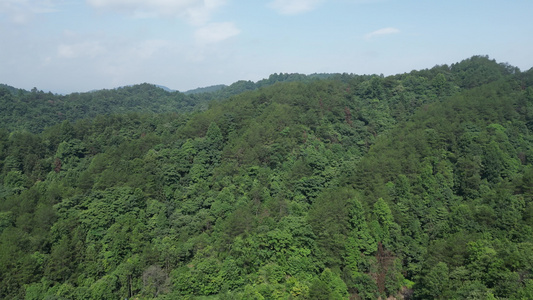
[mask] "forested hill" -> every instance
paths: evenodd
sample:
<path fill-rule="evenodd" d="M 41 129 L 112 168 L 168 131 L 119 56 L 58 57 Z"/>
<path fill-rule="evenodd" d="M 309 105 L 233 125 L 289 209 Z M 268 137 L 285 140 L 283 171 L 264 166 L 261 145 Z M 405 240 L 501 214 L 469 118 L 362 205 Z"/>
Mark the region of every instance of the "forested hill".
<path fill-rule="evenodd" d="M 279 82 L 210 102 L 207 109 L 188 113 L 118 112 L 109 115 L 83 116 L 76 122 L 63 121 L 41 131 L 18 123 L 17 130 L 0 129 L 0 299 L 379 299 L 533 299 L 533 69 L 525 72 L 479 55 L 457 63 L 388 77 L 378 76 L 337 75 L 317 80 Z M 133 88 L 144 90 L 144 98 L 153 88 L 142 85 Z"/>
<path fill-rule="evenodd" d="M 306 75 L 297 73 L 276 73 L 271 75 L 267 78 L 255 82 L 248 80 L 240 80 L 228 86 L 224 85 L 218 85 L 186 91 L 185 94 L 199 94 L 210 99 L 224 99 L 247 91 L 251 91 L 278 83 L 283 82 L 302 82 L 307 83 L 318 80 L 325 79 L 338 78 L 344 75 L 352 77 L 357 76 L 352 74 L 331 74 L 323 73 Z"/>
<path fill-rule="evenodd" d="M 244 92 L 254 90 L 280 82 L 308 82 L 338 76 L 334 74 L 315 74 L 309 75 L 280 73 L 270 75 L 268 79 L 264 79 L 256 82 L 242 80 L 227 86 L 221 85 L 193 90 L 182 93 L 164 87 L 146 83 L 107 90 L 97 90 L 85 93 L 74 93 L 66 95 L 61 95 L 46 93 L 35 88 L 30 91 L 15 88 L 4 84 L 0 84 L 0 118 L 2 122 L 2 127 L 11 131 L 16 130 L 27 130 L 33 133 L 41 132 L 45 128 L 66 121 L 72 122 L 80 119 L 91 118 L 101 115 L 136 113 L 186 113 L 198 110 L 206 110 L 210 101 L 219 101 Z"/>
<path fill-rule="evenodd" d="M 208 100 L 193 95 L 187 96 L 178 92 L 170 92 L 151 84 L 140 84 L 109 90 L 101 90 L 84 93 L 74 93 L 67 95 L 59 95 L 40 91 L 35 88 L 30 92 L 11 88 L 0 87 L 0 117 L 3 127 L 11 130 L 27 130 L 34 133 L 40 132 L 45 128 L 66 121 L 72 122 L 80 119 L 91 118 L 101 115 L 120 114 L 136 112 L 141 113 L 156 113 L 175 112 L 184 113 L 199 109 L 206 109 Z"/>

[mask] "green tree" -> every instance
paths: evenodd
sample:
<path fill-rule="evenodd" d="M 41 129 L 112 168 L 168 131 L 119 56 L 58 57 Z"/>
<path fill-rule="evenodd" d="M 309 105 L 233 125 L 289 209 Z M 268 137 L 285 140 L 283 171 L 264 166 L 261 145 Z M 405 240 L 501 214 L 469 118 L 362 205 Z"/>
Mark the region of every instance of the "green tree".
<path fill-rule="evenodd" d="M 447 299 L 450 297 L 449 292 L 450 285 L 449 278 L 449 270 L 447 264 L 442 262 L 440 262 L 432 267 L 427 274 L 422 277 L 420 286 L 416 286 L 416 290 L 415 294 L 417 298 L 424 299 Z"/>

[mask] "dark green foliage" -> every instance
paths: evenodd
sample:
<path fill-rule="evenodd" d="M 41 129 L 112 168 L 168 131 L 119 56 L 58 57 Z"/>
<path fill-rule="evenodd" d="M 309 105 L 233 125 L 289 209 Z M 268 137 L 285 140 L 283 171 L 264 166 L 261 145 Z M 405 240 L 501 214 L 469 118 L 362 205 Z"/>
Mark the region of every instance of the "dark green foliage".
<path fill-rule="evenodd" d="M 13 130 L 25 129 L 35 133 L 42 131 L 46 127 L 60 123 L 65 120 L 70 121 L 95 117 L 100 115 L 121 114 L 133 112 L 148 113 L 164 113 L 177 112 L 182 113 L 206 108 L 209 97 L 199 98 L 193 95 L 188 96 L 178 92 L 169 92 L 150 84 L 141 84 L 109 90 L 102 90 L 84 93 L 73 93 L 65 96 L 42 92 L 36 89 L 31 92 L 7 93 L 0 88 L 0 117 L 3 121 L 3 127 Z"/>
<path fill-rule="evenodd" d="M 456 64 L 391 76 L 322 75 L 276 74 L 256 83 L 244 81 L 207 93 L 171 93 L 147 84 L 113 90 L 63 96 L 0 87 L 4 130 L 0 128 L 0 298 L 8 299 L 375 299 L 388 297 L 418 299 L 528 299 L 533 297 L 533 91 L 533 75 L 478 55 Z"/>

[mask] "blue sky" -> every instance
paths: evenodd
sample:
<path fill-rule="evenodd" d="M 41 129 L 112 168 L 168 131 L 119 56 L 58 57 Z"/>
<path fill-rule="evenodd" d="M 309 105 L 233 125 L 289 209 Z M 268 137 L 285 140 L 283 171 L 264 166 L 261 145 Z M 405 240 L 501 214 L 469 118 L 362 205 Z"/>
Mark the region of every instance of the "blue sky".
<path fill-rule="evenodd" d="M 0 0 L 0 82 L 24 89 L 36 88 L 57 93 L 80 92 L 146 82 L 163 85 L 181 91 L 217 84 L 230 84 L 238 80 L 259 80 L 273 73 L 331 73 L 380 74 L 389 75 L 456 62 L 474 55 L 488 55 L 500 62 L 506 62 L 523 70 L 533 68 L 533 1 L 503 0 L 420 1 L 402 0 L 254 0 L 248 1 L 220 0 Z"/>

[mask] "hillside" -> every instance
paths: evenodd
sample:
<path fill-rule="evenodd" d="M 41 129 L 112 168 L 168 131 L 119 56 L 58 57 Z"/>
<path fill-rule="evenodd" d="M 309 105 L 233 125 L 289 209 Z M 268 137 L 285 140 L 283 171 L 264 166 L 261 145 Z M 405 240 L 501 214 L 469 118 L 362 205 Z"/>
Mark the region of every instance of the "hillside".
<path fill-rule="evenodd" d="M 307 75 L 296 80 L 275 80 L 268 84 L 237 82 L 229 97 L 197 95 L 205 109 L 197 110 L 198 103 L 186 103 L 191 95 L 167 92 L 150 85 L 64 96 L 40 93 L 16 94 L 0 89 L 0 98 L 22 101 L 29 111 L 12 110 L 0 118 L 5 124 L 0 131 L 0 299 L 373 299 L 390 297 L 412 299 L 533 299 L 533 69 L 525 72 L 477 55 L 461 62 L 393 76 L 337 74 L 316 78 Z M 49 120 L 30 121 L 32 100 L 53 104 L 60 99 L 66 117 Z M 76 97 L 91 102 L 87 111 Z M 118 106 L 112 99 L 122 92 Z M 12 116 L 27 116 L 19 122 Z M 183 105 L 177 114 L 176 103 Z"/>
<path fill-rule="evenodd" d="M 315 74 L 309 75 L 280 73 L 271 75 L 267 78 L 257 82 L 247 81 L 239 81 L 228 86 L 220 85 L 192 90 L 183 93 L 171 90 L 165 87 L 146 83 L 107 90 L 96 90 L 85 93 L 74 93 L 66 95 L 60 95 L 44 92 L 34 88 L 30 91 L 15 88 L 4 84 L 0 84 L 0 118 L 2 122 L 2 127 L 11 131 L 16 130 L 27 130 L 33 133 L 38 133 L 46 128 L 64 121 L 72 122 L 80 119 L 93 118 L 97 116 L 117 114 L 136 113 L 188 113 L 194 111 L 207 109 L 209 102 L 222 100 L 247 91 L 251 91 L 280 82 L 308 82 L 314 80 L 325 79 L 336 75 L 330 74 Z"/>
<path fill-rule="evenodd" d="M 187 96 L 178 92 L 169 92 L 150 84 L 142 84 L 109 90 L 101 90 L 84 93 L 75 93 L 67 95 L 58 95 L 44 92 L 34 89 L 30 92 L 13 93 L 8 88 L 0 88 L 0 117 L 4 128 L 11 130 L 27 130 L 34 133 L 39 133 L 45 128 L 66 121 L 72 122 L 80 119 L 93 118 L 100 115 L 121 114 L 134 112 L 141 113 L 160 113 L 169 112 L 184 113 L 199 109 L 205 109 L 207 105 L 206 101 L 192 96 Z"/>

